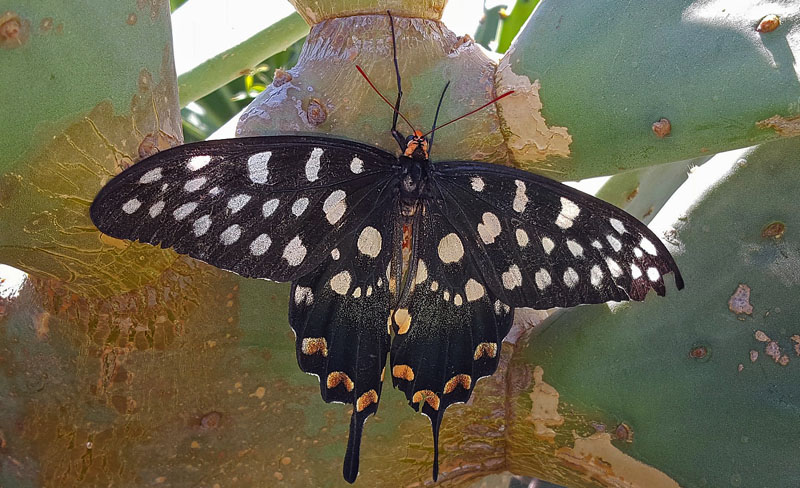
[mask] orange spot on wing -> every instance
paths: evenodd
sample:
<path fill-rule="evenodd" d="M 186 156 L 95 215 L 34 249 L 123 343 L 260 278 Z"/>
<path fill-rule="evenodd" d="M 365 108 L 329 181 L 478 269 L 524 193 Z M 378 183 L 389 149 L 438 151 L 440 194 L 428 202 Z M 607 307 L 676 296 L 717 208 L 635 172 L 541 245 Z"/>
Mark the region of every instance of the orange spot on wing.
<path fill-rule="evenodd" d="M 360 412 L 373 403 L 377 403 L 379 399 L 377 394 L 374 389 L 366 392 L 359 397 L 356 403 L 356 411 Z"/>

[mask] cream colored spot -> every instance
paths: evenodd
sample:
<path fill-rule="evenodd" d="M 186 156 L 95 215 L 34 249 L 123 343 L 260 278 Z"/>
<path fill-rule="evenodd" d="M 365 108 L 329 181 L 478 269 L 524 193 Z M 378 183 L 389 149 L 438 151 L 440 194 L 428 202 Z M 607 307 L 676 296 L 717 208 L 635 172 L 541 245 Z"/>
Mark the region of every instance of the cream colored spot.
<path fill-rule="evenodd" d="M 603 248 L 602 244 L 597 240 L 594 240 L 591 244 L 592 247 L 599 250 L 602 250 Z"/>
<path fill-rule="evenodd" d="M 463 387 L 465 390 L 469 390 L 471 386 L 471 377 L 466 374 L 459 374 L 447 381 L 444 387 L 443 393 L 447 394 L 451 393 L 459 386 Z"/>
<path fill-rule="evenodd" d="M 382 247 L 382 240 L 380 232 L 373 227 L 367 225 L 361 232 L 357 241 L 357 247 L 361 253 L 370 257 L 374 258 L 378 256 Z"/>
<path fill-rule="evenodd" d="M 363 172 L 364 169 L 363 165 L 363 161 L 359 158 L 358 157 L 354 157 L 351 161 L 350 168 L 351 172 L 355 174 L 359 174 Z"/>
<path fill-rule="evenodd" d="M 610 234 L 609 234 L 605 236 L 607 240 L 615 252 L 619 252 L 621 249 L 622 245 L 620 241 L 616 238 Z"/>
<path fill-rule="evenodd" d="M 576 271 L 572 267 L 568 267 L 564 273 L 563 280 L 567 287 L 572 288 L 577 285 L 579 281 L 579 277 Z"/>
<path fill-rule="evenodd" d="M 509 313 L 511 309 L 510 306 L 507 305 L 503 303 L 499 300 L 496 300 L 494 304 L 494 310 L 496 314 L 497 315 L 501 315 L 504 313 Z"/>
<path fill-rule="evenodd" d="M 152 205 L 149 210 L 149 214 L 151 218 L 154 218 L 158 216 L 162 211 L 165 205 L 165 201 L 161 200 Z"/>
<path fill-rule="evenodd" d="M 444 301 L 449 301 L 450 297 L 450 293 L 449 290 L 444 290 L 443 293 L 443 297 Z"/>
<path fill-rule="evenodd" d="M 287 261 L 290 266 L 298 266 L 305 258 L 307 251 L 306 247 L 303 245 L 299 236 L 295 236 L 287 245 L 284 250 L 282 257 Z"/>
<path fill-rule="evenodd" d="M 241 235 L 241 227 L 237 224 L 233 224 L 224 230 L 220 235 L 220 240 L 223 245 L 230 245 L 237 241 Z"/>
<path fill-rule="evenodd" d="M 144 184 L 152 183 L 161 179 L 162 177 L 162 168 L 158 167 L 148 171 L 139 179 L 139 183 Z"/>
<path fill-rule="evenodd" d="M 546 254 L 548 255 L 551 253 L 555 246 L 554 242 L 549 238 L 544 236 L 541 240 L 542 246 Z"/>
<path fill-rule="evenodd" d="M 507 271 L 502 273 L 501 277 L 503 284 L 504 288 L 511 290 L 517 287 L 522 286 L 522 277 L 521 272 L 519 268 L 516 264 L 512 264 Z"/>
<path fill-rule="evenodd" d="M 195 236 L 199 237 L 203 235 L 207 232 L 210 227 L 212 222 L 209 215 L 205 215 L 194 221 L 193 226 L 193 231 Z"/>
<path fill-rule="evenodd" d="M 501 227 L 500 222 L 496 215 L 486 211 L 482 216 L 483 222 L 478 224 L 477 230 L 482 240 L 485 244 L 490 244 L 495 242 L 495 240 L 501 232 Z"/>
<path fill-rule="evenodd" d="M 353 292 L 352 295 L 354 298 L 360 298 L 362 294 L 362 292 L 361 287 L 356 287 Z"/>
<path fill-rule="evenodd" d="M 455 294 L 454 297 L 453 301 L 456 306 L 460 306 L 463 304 L 463 300 L 460 294 Z"/>
<path fill-rule="evenodd" d="M 320 148 L 314 148 L 306 164 L 305 169 L 306 177 L 309 182 L 317 181 L 321 163 L 320 159 L 324 151 Z"/>
<path fill-rule="evenodd" d="M 204 167 L 209 164 L 212 158 L 208 155 L 200 155 L 198 156 L 193 156 L 187 163 L 187 168 L 191 171 L 195 171 L 200 169 Z"/>
<path fill-rule="evenodd" d="M 277 198 L 273 198 L 263 204 L 262 209 L 262 213 L 265 218 L 270 217 L 274 213 L 277 208 L 279 204 L 279 200 Z"/>
<path fill-rule="evenodd" d="M 397 378 L 403 379 L 407 381 L 413 381 L 415 377 L 413 370 L 410 366 L 406 365 L 395 365 L 392 369 L 392 375 Z"/>
<path fill-rule="evenodd" d="M 330 280 L 330 287 L 337 293 L 341 295 L 346 295 L 349 290 L 351 282 L 351 274 L 347 271 L 343 271 L 333 276 Z"/>
<path fill-rule="evenodd" d="M 266 234 L 261 234 L 252 241 L 249 247 L 251 254 L 255 256 L 261 256 L 267 251 L 271 244 L 271 238 Z"/>
<path fill-rule="evenodd" d="M 358 412 L 362 411 L 370 405 L 379 401 L 378 395 L 374 389 L 371 389 L 363 394 L 359 397 L 356 403 L 356 409 Z"/>
<path fill-rule="evenodd" d="M 191 202 L 182 205 L 176 209 L 173 213 L 173 217 L 178 221 L 182 220 L 190 214 L 197 207 L 198 203 L 196 202 Z"/>
<path fill-rule="evenodd" d="M 407 333 L 411 325 L 412 317 L 406 308 L 402 308 L 394 312 L 394 321 L 398 327 L 398 334 L 403 334 Z"/>
<path fill-rule="evenodd" d="M 590 280 L 591 284 L 595 287 L 600 287 L 602 283 L 603 273 L 599 265 L 594 265 L 590 271 Z"/>
<path fill-rule="evenodd" d="M 449 233 L 440 240 L 438 247 L 438 254 L 442 262 L 447 263 L 452 263 L 460 261 L 464 255 L 464 249 L 460 238 L 454 233 Z"/>
<path fill-rule="evenodd" d="M 475 280 L 471 278 L 465 283 L 465 295 L 468 302 L 472 302 L 481 299 L 485 294 L 485 290 L 484 286 Z"/>
<path fill-rule="evenodd" d="M 347 209 L 346 199 L 346 193 L 342 190 L 335 190 L 329 195 L 323 203 L 323 211 L 325 214 L 326 218 L 331 225 L 335 225 L 342 217 Z"/>
<path fill-rule="evenodd" d="M 583 247 L 574 240 L 567 240 L 567 246 L 570 251 L 574 257 L 583 258 Z"/>
<path fill-rule="evenodd" d="M 579 207 L 573 202 L 566 198 L 562 197 L 560 198 L 561 206 L 561 210 L 556 220 L 556 225 L 563 229 L 570 228 L 573 224 L 574 219 L 579 215 L 580 211 Z"/>
<path fill-rule="evenodd" d="M 642 249 L 649 254 L 654 256 L 657 255 L 657 251 L 655 247 L 651 241 L 646 238 L 642 238 L 640 245 Z"/>
<path fill-rule="evenodd" d="M 536 272 L 534 276 L 536 285 L 539 290 L 542 290 L 551 284 L 552 282 L 550 274 L 543 268 Z"/>
<path fill-rule="evenodd" d="M 435 292 L 438 290 L 439 286 L 438 282 L 433 280 L 430 286 L 431 291 Z"/>
<path fill-rule="evenodd" d="M 373 291 L 373 287 L 370 285 L 369 285 L 366 290 L 366 296 L 368 297 L 372 295 Z"/>
<path fill-rule="evenodd" d="M 268 163 L 271 157 L 272 153 L 271 151 L 266 151 L 257 153 L 250 156 L 247 161 L 249 177 L 253 183 L 262 184 L 267 182 L 269 173 L 268 168 Z"/>
<path fill-rule="evenodd" d="M 122 207 L 122 209 L 125 213 L 130 214 L 134 213 L 141 206 L 141 202 L 138 199 L 134 198 L 125 203 Z"/>
<path fill-rule="evenodd" d="M 327 378 L 326 385 L 328 389 L 332 389 L 342 384 L 344 385 L 346 390 L 350 393 L 354 388 L 354 384 L 347 374 L 343 372 L 339 371 L 334 371 L 329 374 Z"/>
<path fill-rule="evenodd" d="M 475 350 L 473 358 L 474 360 L 478 360 L 482 357 L 494 358 L 497 354 L 497 343 L 491 342 L 483 342 L 478 344 Z"/>
<path fill-rule="evenodd" d="M 516 190 L 515 195 L 512 206 L 515 211 L 519 213 L 524 212 L 526 206 L 529 200 L 526 194 L 526 187 L 525 183 L 519 180 L 515 180 Z"/>
<path fill-rule="evenodd" d="M 241 210 L 250 200 L 251 196 L 244 194 L 240 194 L 233 197 L 228 201 L 227 206 L 231 213 L 235 213 Z"/>
<path fill-rule="evenodd" d="M 303 214 L 308 206 L 309 202 L 309 198 L 302 197 L 294 202 L 291 209 L 293 214 L 298 217 Z"/>
<path fill-rule="evenodd" d="M 420 258 L 417 265 L 415 278 L 414 283 L 419 284 L 423 283 L 428 277 L 428 273 L 427 268 L 424 262 Z"/>
<path fill-rule="evenodd" d="M 295 289 L 294 299 L 296 304 L 299 305 L 303 304 L 310 305 L 313 303 L 314 298 L 313 293 L 311 288 L 301 286 L 297 286 Z"/>
<path fill-rule="evenodd" d="M 529 237 L 525 230 L 518 228 L 515 232 L 516 239 L 519 246 L 523 248 L 527 246 L 529 242 Z"/>
<path fill-rule="evenodd" d="M 485 186 L 483 179 L 477 176 L 471 178 L 471 186 L 474 191 L 478 192 L 482 192 Z"/>
<path fill-rule="evenodd" d="M 196 191 L 202 187 L 207 182 L 207 178 L 202 176 L 190 180 L 186 182 L 184 186 L 184 190 L 188 192 L 192 192 Z"/>
<path fill-rule="evenodd" d="M 328 349 L 327 342 L 325 338 L 303 338 L 301 345 L 301 352 L 306 355 L 312 355 L 318 352 L 320 352 L 324 358 L 328 356 Z"/>
<path fill-rule="evenodd" d="M 340 258 L 340 251 L 337 249 L 339 248 L 334 248 L 331 252 L 331 256 L 333 260 L 339 260 Z"/>
<path fill-rule="evenodd" d="M 614 277 L 618 277 L 622 275 L 622 270 L 618 264 L 617 262 L 612 259 L 607 257 L 606 259 L 606 263 L 613 278 Z"/>

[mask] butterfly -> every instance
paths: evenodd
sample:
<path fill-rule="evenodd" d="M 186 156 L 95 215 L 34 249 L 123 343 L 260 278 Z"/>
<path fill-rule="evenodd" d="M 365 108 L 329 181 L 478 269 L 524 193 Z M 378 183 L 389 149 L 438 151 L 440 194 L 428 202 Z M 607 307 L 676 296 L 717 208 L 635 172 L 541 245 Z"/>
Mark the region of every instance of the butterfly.
<path fill-rule="evenodd" d="M 451 404 L 468 401 L 479 377 L 490 376 L 497 368 L 501 343 L 512 325 L 515 307 L 551 308 L 612 301 L 643 300 L 650 289 L 665 295 L 664 275 L 673 272 L 677 289 L 684 288 L 680 272 L 666 247 L 646 226 L 622 210 L 554 180 L 509 167 L 474 161 L 430 161 L 436 118 L 429 134 L 416 130 L 406 138 L 397 129 L 402 95 L 392 20 L 390 15 L 398 93 L 391 132 L 400 147 L 400 155 L 358 142 L 319 135 L 284 135 L 198 142 L 160 152 L 123 171 L 102 188 L 89 209 L 93 222 L 105 235 L 163 246 L 246 277 L 291 283 L 289 322 L 296 335 L 297 359 L 301 370 L 318 376 L 323 400 L 354 405 L 342 475 L 351 484 L 357 478 L 363 423 L 377 410 L 386 373 L 412 405 L 431 419 L 434 446 L 433 479 L 438 478 L 438 436 L 444 412 Z M 392 106 L 359 68 L 375 91 Z"/>

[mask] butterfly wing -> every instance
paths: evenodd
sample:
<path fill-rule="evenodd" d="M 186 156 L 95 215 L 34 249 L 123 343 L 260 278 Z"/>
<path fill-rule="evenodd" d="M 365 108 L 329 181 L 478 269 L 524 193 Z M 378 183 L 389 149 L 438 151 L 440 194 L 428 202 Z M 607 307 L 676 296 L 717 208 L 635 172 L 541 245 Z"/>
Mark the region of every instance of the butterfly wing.
<path fill-rule="evenodd" d="M 402 232 L 397 218 L 399 207 L 395 197 L 386 192 L 377 196 L 374 209 L 356 231 L 344 237 L 332 252 L 332 258 L 326 261 L 314 272 L 295 281 L 292 289 L 289 318 L 296 335 L 298 361 L 302 370 L 319 376 L 322 398 L 327 402 L 339 402 L 353 405 L 349 440 L 343 468 L 345 480 L 352 483 L 358 474 L 360 442 L 363 425 L 367 417 L 377 411 L 390 339 L 387 321 L 394 290 L 392 268 L 397 269 Z"/>
<path fill-rule="evenodd" d="M 683 280 L 672 257 L 663 244 L 645 225 L 619 208 L 555 181 L 516 169 L 475 162 L 442 162 L 434 166 L 435 199 L 457 234 L 463 237 L 465 252 L 479 263 L 487 286 L 505 303 L 515 307 L 550 308 L 611 301 L 642 300 L 651 288 L 661 295 L 665 293 L 664 274 L 674 273 L 677 289 L 683 288 Z"/>
<path fill-rule="evenodd" d="M 419 245 L 414 246 L 412 269 L 410 274 L 415 277 L 408 298 L 394 314 L 395 337 L 392 343 L 391 360 L 393 384 L 404 392 L 411 406 L 429 417 L 432 424 L 434 440 L 433 480 L 438 476 L 438 434 L 443 414 L 449 405 L 468 400 L 478 379 L 493 374 L 497 367 L 501 342 L 509 330 L 513 321 L 513 309 L 500 301 L 484 284 L 480 263 L 465 251 L 445 209 L 429 201 L 417 214 L 414 230 L 415 238 Z"/>
<path fill-rule="evenodd" d="M 194 143 L 180 146 L 159 153 L 138 163 L 111 180 L 100 192 L 91 206 L 90 215 L 96 226 L 108 235 L 167 247 L 243 276 L 282 281 L 290 281 L 310 273 L 325 260 L 342 239 L 356 230 L 375 204 L 375 196 L 386 190 L 399 170 L 394 156 L 384 151 L 351 141 L 305 136 L 269 136 Z"/>

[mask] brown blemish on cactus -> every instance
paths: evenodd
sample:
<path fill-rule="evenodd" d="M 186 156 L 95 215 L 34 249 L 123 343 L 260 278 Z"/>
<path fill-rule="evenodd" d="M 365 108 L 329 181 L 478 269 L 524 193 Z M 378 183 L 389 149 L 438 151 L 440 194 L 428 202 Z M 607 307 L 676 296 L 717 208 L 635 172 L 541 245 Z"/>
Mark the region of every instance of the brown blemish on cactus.
<path fill-rule="evenodd" d="M 564 419 L 558 412 L 559 393 L 550 385 L 543 381 L 543 368 L 537 365 L 534 369 L 533 377 L 534 381 L 534 385 L 533 389 L 529 395 L 532 403 L 531 411 L 527 419 L 534 424 L 534 433 L 535 437 L 553 443 L 555 438 L 555 431 L 549 427 L 558 427 L 564 423 Z"/>
<path fill-rule="evenodd" d="M 137 151 L 140 159 L 146 158 L 166 149 L 168 149 L 178 144 L 179 142 L 176 138 L 162 131 L 158 131 L 158 133 L 150 133 L 146 135 L 140 143 Z"/>
<path fill-rule="evenodd" d="M 705 346 L 696 346 L 691 349 L 689 354 L 690 358 L 697 359 L 703 359 L 707 357 L 708 351 Z"/>
<path fill-rule="evenodd" d="M 19 47 L 26 43 L 29 37 L 30 31 L 30 23 L 27 19 L 22 19 L 14 12 L 8 11 L 0 16 L 0 48 L 10 49 L 14 49 Z"/>
<path fill-rule="evenodd" d="M 499 66 L 495 77 L 498 94 L 514 89 L 515 93 L 496 102 L 501 112 L 508 145 L 514 159 L 520 161 L 543 162 L 547 157 L 556 156 L 565 158 L 571 155 L 570 146 L 572 138 L 566 127 L 548 126 L 542 114 L 543 105 L 539 93 L 542 83 L 537 79 L 532 82 L 527 76 L 515 74 L 506 56 Z"/>
<path fill-rule="evenodd" d="M 753 307 L 750 303 L 750 287 L 745 284 L 739 284 L 739 286 L 730 298 L 728 304 L 729 309 L 734 313 L 738 315 L 746 314 L 748 315 L 752 315 Z"/>
<path fill-rule="evenodd" d="M 792 337 L 791 335 L 791 340 L 795 343 L 793 347 L 795 352 L 797 356 L 800 356 L 800 335 L 793 335 Z"/>
<path fill-rule="evenodd" d="M 327 118 L 327 111 L 321 101 L 313 97 L 309 102 L 306 112 L 308 123 L 313 126 L 317 126 L 325 122 Z"/>
<path fill-rule="evenodd" d="M 138 20 L 137 16 L 135 13 L 131 13 L 127 16 L 126 20 L 126 24 L 132 26 L 136 24 Z"/>
<path fill-rule="evenodd" d="M 764 227 L 761 234 L 762 238 L 772 238 L 777 240 L 782 238 L 785 231 L 785 224 L 782 222 L 776 221 L 771 223 Z"/>
<path fill-rule="evenodd" d="M 788 118 L 778 115 L 776 115 L 766 119 L 756 122 L 756 126 L 763 129 L 770 128 L 777 132 L 779 136 L 786 137 L 791 137 L 800 135 L 800 115 Z"/>
<path fill-rule="evenodd" d="M 286 83 L 291 81 L 293 79 L 292 75 L 288 72 L 278 67 L 275 71 L 272 84 L 275 87 L 279 87 Z"/>
<path fill-rule="evenodd" d="M 780 26 L 780 17 L 774 14 L 770 14 L 762 18 L 755 30 L 760 33 L 765 33 L 772 32 Z"/>
<path fill-rule="evenodd" d="M 652 124 L 652 130 L 655 135 L 660 138 L 664 138 L 670 135 L 671 131 L 671 124 L 669 120 L 665 118 L 660 119 Z"/>
<path fill-rule="evenodd" d="M 758 341 L 763 342 L 768 342 L 772 340 L 761 330 L 756 330 L 754 334 L 754 336 Z"/>
<path fill-rule="evenodd" d="M 222 414 L 216 411 L 212 411 L 200 417 L 199 423 L 200 429 L 208 431 L 217 429 L 220 425 L 222 418 Z"/>
<path fill-rule="evenodd" d="M 605 432 L 598 432 L 587 437 L 575 437 L 574 447 L 563 447 L 556 450 L 556 457 L 561 460 L 564 464 L 594 480 L 598 481 L 601 486 L 636 488 L 679 488 L 679 485 L 665 474 L 627 455 L 611 444 L 612 436 Z"/>
<path fill-rule="evenodd" d="M 50 17 L 44 17 L 40 22 L 39 28 L 42 33 L 50 31 L 53 27 L 53 19 Z"/>

